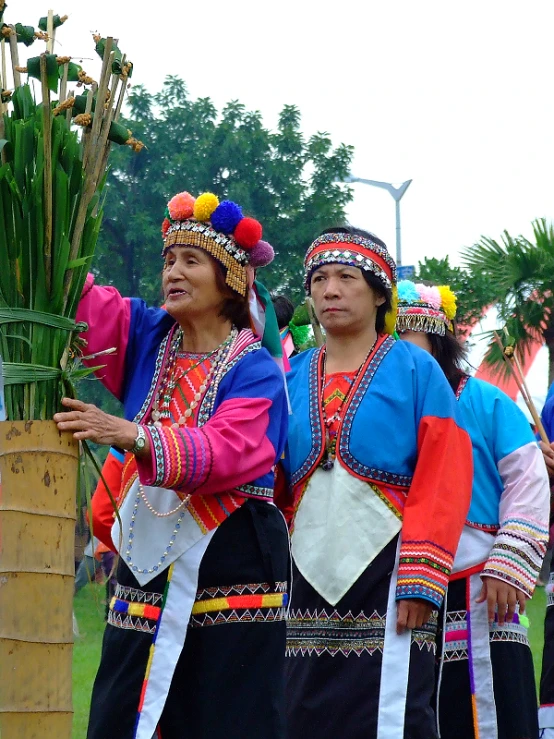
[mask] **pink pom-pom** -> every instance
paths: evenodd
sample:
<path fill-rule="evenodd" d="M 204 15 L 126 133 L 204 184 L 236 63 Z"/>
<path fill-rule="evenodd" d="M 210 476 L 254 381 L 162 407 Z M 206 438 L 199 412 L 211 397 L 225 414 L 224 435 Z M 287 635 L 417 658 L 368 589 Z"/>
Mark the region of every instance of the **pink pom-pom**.
<path fill-rule="evenodd" d="M 273 261 L 275 254 L 273 247 L 267 241 L 260 240 L 251 251 L 249 257 L 249 265 L 255 269 L 266 266 Z"/>
<path fill-rule="evenodd" d="M 244 217 L 238 224 L 233 233 L 235 240 L 239 246 L 248 251 L 252 249 L 261 240 L 262 234 L 262 226 L 258 221 L 252 218 Z"/>
<path fill-rule="evenodd" d="M 425 303 L 438 310 L 441 306 L 442 299 L 439 291 L 436 286 L 428 286 L 421 284 L 419 284 L 416 286 L 420 296 L 420 300 Z"/>
<path fill-rule="evenodd" d="M 165 239 L 167 235 L 167 233 L 171 225 L 171 223 L 169 219 L 165 218 L 162 223 L 162 225 L 161 230 L 163 239 Z"/>
<path fill-rule="evenodd" d="M 169 201 L 168 206 L 170 217 L 173 221 L 178 221 L 190 218 L 193 214 L 195 199 L 191 194 L 185 191 L 176 195 Z"/>

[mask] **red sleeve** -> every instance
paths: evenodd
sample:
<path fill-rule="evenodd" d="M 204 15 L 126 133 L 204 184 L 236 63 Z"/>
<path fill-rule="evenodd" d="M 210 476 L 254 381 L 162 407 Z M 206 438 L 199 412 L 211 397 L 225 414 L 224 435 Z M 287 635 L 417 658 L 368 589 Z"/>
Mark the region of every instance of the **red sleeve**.
<path fill-rule="evenodd" d="M 116 552 L 111 536 L 111 530 L 114 520 L 114 508 L 110 493 L 113 499 L 117 502 L 120 496 L 123 465 L 123 455 L 117 455 L 110 450 L 102 469 L 102 475 L 109 488 L 109 492 L 101 477 L 92 498 L 92 518 L 93 522 L 92 531 L 93 535 L 112 550 Z"/>
<path fill-rule="evenodd" d="M 291 525 L 295 507 L 293 492 L 287 482 L 281 463 L 276 466 L 275 475 L 274 500 L 276 505 L 282 512 L 289 528 Z"/>
<path fill-rule="evenodd" d="M 404 510 L 396 599 L 409 598 L 420 598 L 431 601 L 437 608 L 441 605 L 447 586 L 455 554 L 470 504 L 473 476 L 472 447 L 468 434 L 458 426 L 454 419 L 426 416 L 421 419 L 418 435 L 418 459 Z"/>

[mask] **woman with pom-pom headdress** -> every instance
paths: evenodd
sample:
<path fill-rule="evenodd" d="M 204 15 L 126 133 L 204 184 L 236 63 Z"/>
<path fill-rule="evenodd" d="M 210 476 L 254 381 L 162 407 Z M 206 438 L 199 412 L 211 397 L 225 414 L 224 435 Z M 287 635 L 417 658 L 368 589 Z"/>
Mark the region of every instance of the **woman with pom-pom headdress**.
<path fill-rule="evenodd" d="M 310 245 L 305 258 L 305 287 L 327 337 L 323 347 L 292 357 L 288 385 L 293 416 L 282 467 L 278 501 L 289 518 L 292 533 L 293 581 L 287 641 L 287 710 L 289 739 L 352 737 L 375 739 L 398 737 L 437 737 L 431 703 L 434 687 L 434 648 L 437 626 L 437 612 L 442 603 L 453 558 L 467 510 L 471 485 L 470 442 L 458 423 L 455 399 L 437 364 L 428 355 L 393 338 L 397 300 L 396 267 L 384 243 L 369 232 L 347 227 L 327 230 Z M 448 469 L 440 461 L 446 457 L 451 461 Z M 429 296 L 437 303 L 439 293 Z"/>
<path fill-rule="evenodd" d="M 442 739 L 489 737 L 537 737 L 539 733 L 533 663 L 527 635 L 528 621 L 525 611 L 526 600 L 532 596 L 546 547 L 548 535 L 549 485 L 545 466 L 527 420 L 515 403 L 497 387 L 466 374 L 463 364 L 464 351 L 455 334 L 456 296 L 448 286 L 435 286 L 407 282 L 400 284 L 397 330 L 403 340 L 417 345 L 435 357 L 454 391 L 464 424 L 472 441 L 474 469 L 471 504 L 453 565 L 443 619 L 441 679 L 437 685 L 439 726 Z"/>
<path fill-rule="evenodd" d="M 283 373 L 273 359 L 282 364 L 279 330 L 269 295 L 253 274 L 272 261 L 274 254 L 257 220 L 245 216 L 238 205 L 207 192 L 196 198 L 183 191 L 169 200 L 162 225 L 164 310 L 147 308 L 141 300 L 123 298 L 112 288 L 99 288 L 89 276 L 77 316 L 87 327 L 88 354 L 116 347 L 117 352 L 108 354 L 98 376 L 123 403 L 125 419 L 113 417 L 90 405 L 66 398 L 67 411 L 56 416 L 60 429 L 74 431 L 75 437 L 113 446 L 110 464 L 119 464 L 121 485 L 111 493 L 118 498 L 119 512 L 116 522 L 106 486 L 99 486 L 93 505 L 94 532 L 119 555 L 116 592 L 110 602 L 101 663 L 93 689 L 88 739 L 138 739 L 194 737 L 198 739 L 257 737 L 285 739 L 283 679 L 288 588 L 288 537 L 284 519 L 273 503 L 274 467 L 282 455 L 288 422 L 288 405 Z"/>

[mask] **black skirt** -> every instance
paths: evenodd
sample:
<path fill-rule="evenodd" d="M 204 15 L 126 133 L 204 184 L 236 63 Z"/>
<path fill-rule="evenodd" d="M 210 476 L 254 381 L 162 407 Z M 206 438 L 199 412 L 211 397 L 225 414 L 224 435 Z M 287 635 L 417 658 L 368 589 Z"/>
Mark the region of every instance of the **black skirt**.
<path fill-rule="evenodd" d="M 230 739 L 285 739 L 283 671 L 286 631 L 283 608 L 237 608 L 191 616 L 185 643 L 177 664 L 157 731 L 163 739 L 214 739 L 224 736 Z M 202 560 L 199 572 L 197 600 L 238 595 L 263 595 L 286 592 L 289 566 L 288 534 L 282 516 L 273 505 L 249 499 L 218 528 Z M 111 610 L 104 637 L 101 662 L 93 690 L 87 739 L 130 739 L 134 738 L 141 697 L 155 625 L 146 618 L 124 618 Z M 155 605 L 161 603 L 167 580 L 167 570 L 141 588 L 125 564 L 120 561 L 118 569 L 118 591 L 129 600 Z"/>
<path fill-rule="evenodd" d="M 332 606 L 321 597 L 302 576 L 293 563 L 293 586 L 287 636 L 286 684 L 288 739 L 374 739 L 377 735 L 378 710 L 387 604 L 398 539 L 396 537 L 376 558 L 336 606 Z M 412 632 L 404 726 L 404 739 L 434 739 L 436 735 L 433 707 L 436 625 L 436 611 L 431 620 L 420 629 Z"/>
<path fill-rule="evenodd" d="M 490 632 L 490 656 L 493 680 L 493 688 L 499 739 L 538 739 L 538 721 L 536 691 L 532 654 L 524 631 L 506 624 L 506 628 L 497 628 Z M 446 645 L 440 687 L 438 709 L 441 739 L 475 739 L 467 647 L 460 641 L 454 650 Z M 447 598 L 446 627 L 465 618 L 468 605 L 467 598 L 467 580 L 463 578 L 450 583 Z M 438 620 L 442 628 L 442 617 Z M 442 642 L 442 632 L 438 638 Z"/>

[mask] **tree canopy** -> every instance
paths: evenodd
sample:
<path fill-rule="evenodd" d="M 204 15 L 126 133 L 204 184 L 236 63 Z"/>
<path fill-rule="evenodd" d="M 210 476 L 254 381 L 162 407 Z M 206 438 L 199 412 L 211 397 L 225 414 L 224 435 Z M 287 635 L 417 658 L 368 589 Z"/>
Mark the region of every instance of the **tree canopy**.
<path fill-rule="evenodd" d="M 416 280 L 423 281 L 429 281 L 438 285 L 448 285 L 457 294 L 457 322 L 461 325 L 470 326 L 482 316 L 483 308 L 492 303 L 496 297 L 488 276 L 477 269 L 472 271 L 456 266 L 450 265 L 448 256 L 442 259 L 424 258 L 418 265 Z"/>
<path fill-rule="evenodd" d="M 344 207 L 352 198 L 352 189 L 337 184 L 348 174 L 354 147 L 343 144 L 334 146 L 328 134 L 319 132 L 307 137 L 301 132 L 301 113 L 294 105 L 284 105 L 274 132 L 264 126 L 260 112 L 247 110 L 239 101 L 230 101 L 219 114 L 210 98 L 190 99 L 184 80 L 170 75 L 159 93 L 152 94 L 139 85 L 129 95 L 128 124 L 135 136 L 145 142 L 146 148 L 132 158 L 115 149 L 111 155 L 111 170 L 108 178 L 104 219 L 93 269 L 104 284 L 114 284 L 124 295 L 139 295 L 152 304 L 160 299 L 161 240 L 160 229 L 166 203 L 175 193 L 186 190 L 196 195 L 206 190 L 238 202 L 246 214 L 258 218 L 264 226 L 264 237 L 275 247 L 277 258 L 269 269 L 264 270 L 263 280 L 270 289 L 286 292 L 296 303 L 302 297 L 302 260 L 308 244 L 325 228 L 345 221 Z"/>
<path fill-rule="evenodd" d="M 497 304 L 500 318 L 505 324 L 508 337 L 507 342 L 514 346 L 521 360 L 533 341 L 543 339 L 549 348 L 549 382 L 554 382 L 554 227 L 543 219 L 533 221 L 533 241 L 521 236 L 512 237 L 506 230 L 499 241 L 484 236 L 477 244 L 466 249 L 463 254 L 465 263 L 474 276 L 480 276 L 486 280 L 494 300 Z M 485 359 L 495 366 L 502 366 L 502 356 L 498 346 L 492 343 Z"/>

